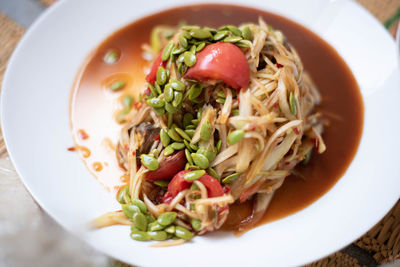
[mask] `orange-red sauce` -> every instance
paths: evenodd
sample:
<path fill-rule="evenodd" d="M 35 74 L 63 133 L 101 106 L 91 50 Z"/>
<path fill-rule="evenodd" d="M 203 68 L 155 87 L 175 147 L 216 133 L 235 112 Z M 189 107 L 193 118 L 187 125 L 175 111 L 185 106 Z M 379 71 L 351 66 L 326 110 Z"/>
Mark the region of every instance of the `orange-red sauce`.
<path fill-rule="evenodd" d="M 149 34 L 153 26 L 160 24 L 176 25 L 183 20 L 187 23 L 215 27 L 225 24 L 239 24 L 245 22 L 256 22 L 261 15 L 267 23 L 282 31 L 301 56 L 305 68 L 311 75 L 323 97 L 322 105 L 317 108 L 331 121 L 323 135 L 327 148 L 325 154 L 314 156 L 308 165 L 297 168 L 305 179 L 293 176 L 288 177 L 282 187 L 277 191 L 267 212 L 259 224 L 285 217 L 306 207 L 327 192 L 345 172 L 357 151 L 362 131 L 363 119 L 363 104 L 359 89 L 353 75 L 347 65 L 332 47 L 316 35 L 300 25 L 280 16 L 255 9 L 224 5 L 197 5 L 189 7 L 176 8 L 141 19 L 116 32 L 105 40 L 92 54 L 79 74 L 73 91 L 71 103 L 71 123 L 75 142 L 90 149 L 92 155 L 84 160 L 89 168 L 96 162 L 107 162 L 102 171 L 94 174 L 98 180 L 110 190 L 124 183 L 122 178 L 123 173 L 118 166 L 112 145 L 107 144 L 110 140 L 116 144 L 121 126 L 115 122 L 114 112 L 120 108 L 120 99 L 127 93 L 136 96 L 144 83 L 144 69 L 148 67 L 142 58 L 141 45 L 149 41 Z M 230 216 L 224 228 L 233 230 L 241 220 L 250 214 L 252 202 L 241 205 L 234 205 L 231 209 Z M 122 56 L 115 64 L 109 65 L 103 62 L 104 54 L 111 49 L 117 49 Z M 124 79 L 127 83 L 122 91 L 112 92 L 105 87 L 113 79 Z M 78 129 L 84 129 L 90 138 L 82 140 L 78 135 Z M 109 138 L 108 142 L 104 138 Z"/>

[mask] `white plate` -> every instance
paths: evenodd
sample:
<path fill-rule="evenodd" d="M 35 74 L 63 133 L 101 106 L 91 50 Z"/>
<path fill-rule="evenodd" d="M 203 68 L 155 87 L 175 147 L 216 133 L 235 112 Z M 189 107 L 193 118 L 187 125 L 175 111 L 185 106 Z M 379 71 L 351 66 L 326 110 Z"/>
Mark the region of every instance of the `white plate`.
<path fill-rule="evenodd" d="M 172 265 L 242 265 L 299 265 L 321 258 L 341 248 L 365 233 L 385 215 L 400 196 L 400 165 L 397 160 L 400 147 L 398 116 L 398 105 L 400 97 L 400 85 L 395 43 L 386 31 L 369 13 L 352 1 L 278 1 L 232 0 L 228 2 L 256 7 L 282 14 L 310 28 L 335 47 L 353 71 L 361 89 L 365 106 L 365 120 L 363 134 L 359 149 L 350 167 L 345 174 L 331 190 L 309 207 L 293 215 L 255 229 L 240 238 L 225 233 L 214 233 L 177 247 L 158 249 L 148 247 L 148 243 L 134 242 L 129 238 L 129 227 L 115 226 L 96 231 L 89 231 L 82 227 L 99 214 L 119 208 L 113 195 L 109 193 L 91 176 L 78 156 L 65 150 L 72 144 L 68 112 L 71 87 L 78 69 L 88 53 L 107 36 L 119 28 L 140 17 L 163 9 L 187 3 L 183 0 L 169 2 L 161 0 L 143 1 L 119 0 L 72 0 L 60 2 L 48 10 L 28 31 L 13 54 L 6 73 L 2 89 L 1 116 L 4 137 L 12 160 L 25 185 L 40 205 L 58 222 L 69 230 L 80 231 L 79 235 L 99 250 L 121 260 L 138 265 L 155 266 L 159 264 Z"/>

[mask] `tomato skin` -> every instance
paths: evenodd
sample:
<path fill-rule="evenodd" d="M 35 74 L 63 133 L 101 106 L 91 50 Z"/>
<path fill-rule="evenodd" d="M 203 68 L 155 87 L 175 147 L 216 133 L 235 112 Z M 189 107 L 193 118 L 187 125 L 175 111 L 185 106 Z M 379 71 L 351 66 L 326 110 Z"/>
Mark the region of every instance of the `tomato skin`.
<path fill-rule="evenodd" d="M 180 192 L 190 187 L 193 181 L 188 181 L 184 179 L 184 175 L 191 170 L 184 170 L 176 174 L 173 179 L 169 182 L 167 193 L 164 195 L 163 202 L 168 203 Z M 207 174 L 205 174 L 198 179 L 207 189 L 208 195 L 210 197 L 216 197 L 224 195 L 224 190 L 218 180 Z"/>
<path fill-rule="evenodd" d="M 146 81 L 153 85 L 155 85 L 154 84 L 156 80 L 157 71 L 159 66 L 165 67 L 166 65 L 166 61 L 162 61 L 161 56 L 162 58 L 162 51 L 161 51 L 153 63 L 153 64 L 148 75 L 145 77 Z"/>
<path fill-rule="evenodd" d="M 200 178 L 197 180 L 199 181 L 204 184 L 204 185 L 207 189 L 208 195 L 208 197 L 216 197 L 224 195 L 224 191 L 222 186 L 221 185 L 218 180 L 207 174 L 205 174 Z"/>
<path fill-rule="evenodd" d="M 163 180 L 171 179 L 173 177 L 185 167 L 186 162 L 186 158 L 183 149 L 175 154 L 169 157 L 167 157 L 165 161 L 161 162 L 157 170 L 147 172 L 145 178 L 150 181 Z"/>
<path fill-rule="evenodd" d="M 202 82 L 206 82 L 212 80 L 221 80 L 228 85 L 235 89 L 247 88 L 250 80 L 250 70 L 245 56 L 241 50 L 235 45 L 231 43 L 219 42 L 205 46 L 203 50 L 196 54 L 196 64 L 192 67 L 190 67 L 184 77 Z"/>

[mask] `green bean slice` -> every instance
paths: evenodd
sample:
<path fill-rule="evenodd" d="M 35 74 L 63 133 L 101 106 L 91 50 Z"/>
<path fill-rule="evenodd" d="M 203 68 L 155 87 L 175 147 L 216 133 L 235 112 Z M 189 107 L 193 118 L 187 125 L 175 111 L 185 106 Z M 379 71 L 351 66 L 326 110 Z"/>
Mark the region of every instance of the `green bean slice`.
<path fill-rule="evenodd" d="M 218 98 L 217 97 L 216 102 L 220 104 L 224 104 L 226 100 L 227 99 L 222 98 Z"/>
<path fill-rule="evenodd" d="M 158 95 L 157 92 L 152 84 L 148 83 L 148 88 L 149 88 L 151 92 L 151 96 L 152 95 L 155 97 Z"/>
<path fill-rule="evenodd" d="M 228 144 L 232 145 L 238 143 L 243 137 L 245 133 L 245 131 L 240 129 L 236 130 L 235 130 L 229 134 L 227 140 Z"/>
<path fill-rule="evenodd" d="M 150 240 L 150 237 L 147 232 L 139 231 L 137 232 L 132 232 L 130 235 L 131 238 L 137 241 L 146 241 Z"/>
<path fill-rule="evenodd" d="M 176 142 L 173 143 L 169 145 L 175 150 L 181 150 L 185 148 L 185 147 L 184 143 Z"/>
<path fill-rule="evenodd" d="M 148 236 L 153 240 L 158 241 L 163 241 L 167 239 L 168 237 L 167 233 L 164 231 L 149 231 L 151 232 L 147 232 Z"/>
<path fill-rule="evenodd" d="M 120 54 L 118 50 L 112 49 L 113 50 L 109 50 L 105 55 L 103 59 L 105 63 L 109 64 L 113 64 L 117 62 L 119 60 L 120 56 Z"/>
<path fill-rule="evenodd" d="M 174 90 L 182 92 L 185 88 L 185 84 L 178 80 L 173 79 L 169 81 L 169 84 Z"/>
<path fill-rule="evenodd" d="M 191 138 L 192 138 L 195 132 L 195 130 L 193 129 L 189 129 L 185 130 L 185 133 Z"/>
<path fill-rule="evenodd" d="M 183 61 L 184 63 L 184 53 L 181 53 L 178 58 L 178 60 L 177 58 L 178 62 L 182 63 Z"/>
<path fill-rule="evenodd" d="M 164 88 L 164 99 L 166 102 L 170 102 L 173 100 L 174 94 L 173 96 L 174 91 L 172 87 L 171 88 L 170 84 L 167 84 Z"/>
<path fill-rule="evenodd" d="M 185 74 L 188 68 L 184 63 L 179 63 L 178 68 L 178 72 L 183 75 L 184 74 Z"/>
<path fill-rule="evenodd" d="M 238 36 L 227 36 L 229 37 L 225 37 L 223 40 L 223 42 L 234 43 L 238 42 L 238 41 L 242 40 L 242 37 Z"/>
<path fill-rule="evenodd" d="M 209 167 L 207 170 L 207 173 L 211 176 L 218 180 L 218 181 L 220 180 L 220 176 L 218 174 L 213 168 Z"/>
<path fill-rule="evenodd" d="M 158 186 L 163 188 L 167 188 L 169 183 L 168 181 L 164 180 L 156 180 L 158 181 L 154 181 L 153 183 Z"/>
<path fill-rule="evenodd" d="M 201 127 L 200 134 L 200 139 L 203 141 L 207 141 L 209 140 L 212 133 L 213 128 L 210 122 L 207 119 L 206 123 L 205 121 Z"/>
<path fill-rule="evenodd" d="M 181 27 L 182 30 L 186 30 L 189 31 L 197 29 L 200 29 L 200 27 L 196 25 L 185 25 Z"/>
<path fill-rule="evenodd" d="M 249 26 L 245 26 L 242 31 L 242 37 L 247 40 L 251 40 L 251 31 Z"/>
<path fill-rule="evenodd" d="M 193 101 L 195 99 L 202 93 L 202 88 L 201 84 L 197 83 L 192 85 L 188 92 L 189 92 L 188 95 L 189 100 Z"/>
<path fill-rule="evenodd" d="M 221 90 L 220 89 L 217 93 L 217 96 L 220 98 L 224 98 L 225 100 L 226 97 L 225 92 Z"/>
<path fill-rule="evenodd" d="M 182 102 L 183 98 L 183 94 L 180 92 L 174 92 L 174 98 L 172 102 L 173 107 L 175 107 L 175 108 L 179 106 Z"/>
<path fill-rule="evenodd" d="M 181 34 L 178 38 L 179 42 L 181 46 L 186 48 L 188 46 L 188 42 L 186 38 Z"/>
<path fill-rule="evenodd" d="M 168 156 L 173 154 L 175 151 L 171 146 L 167 146 L 164 150 L 164 156 Z"/>
<path fill-rule="evenodd" d="M 185 126 L 185 130 L 192 130 L 196 129 L 196 126 L 192 124 L 188 125 L 186 128 Z"/>
<path fill-rule="evenodd" d="M 175 232 L 175 226 L 173 225 L 168 226 L 167 229 L 166 227 L 164 231 L 170 234 L 174 234 Z"/>
<path fill-rule="evenodd" d="M 116 92 L 114 91 L 118 91 L 125 87 L 126 84 L 125 81 L 116 81 L 112 83 L 109 88 L 110 90 Z"/>
<path fill-rule="evenodd" d="M 186 51 L 185 53 L 184 51 L 184 63 L 189 67 L 193 66 L 194 64 L 195 66 L 196 61 L 196 57 L 194 53 Z"/>
<path fill-rule="evenodd" d="M 130 203 L 129 188 L 129 186 L 126 186 L 121 189 L 120 189 L 118 194 L 117 199 L 120 204 L 126 204 Z"/>
<path fill-rule="evenodd" d="M 241 41 L 239 41 L 234 44 L 236 45 L 243 48 L 250 48 L 250 46 L 247 42 Z"/>
<path fill-rule="evenodd" d="M 153 171 L 154 170 L 158 169 L 159 164 L 157 160 L 153 157 L 145 154 L 143 154 L 140 156 L 142 164 L 148 169 Z"/>
<path fill-rule="evenodd" d="M 166 112 L 164 108 L 153 108 L 155 113 L 157 114 L 155 115 L 162 116 L 166 113 L 164 112 Z"/>
<path fill-rule="evenodd" d="M 196 126 L 199 124 L 199 120 L 197 119 L 193 119 L 195 120 L 192 120 L 193 125 L 197 125 Z"/>
<path fill-rule="evenodd" d="M 184 128 L 185 128 L 191 124 L 191 120 L 193 119 L 193 115 L 190 113 L 185 113 L 183 117 L 183 124 Z"/>
<path fill-rule="evenodd" d="M 182 142 L 183 140 L 176 131 L 175 128 L 171 127 L 171 128 L 167 130 L 167 133 L 169 137 L 173 140 L 178 142 Z"/>
<path fill-rule="evenodd" d="M 149 224 L 157 220 L 155 218 L 152 214 L 148 213 L 150 214 L 147 214 L 145 215 Z"/>
<path fill-rule="evenodd" d="M 240 173 L 235 173 L 233 174 L 232 174 L 222 179 L 222 182 L 225 183 L 231 183 L 237 179 L 238 177 L 239 179 Z"/>
<path fill-rule="evenodd" d="M 192 153 L 191 155 L 194 162 L 199 168 L 204 169 L 208 168 L 209 164 L 207 157 L 199 153 Z"/>
<path fill-rule="evenodd" d="M 227 31 L 219 31 L 214 35 L 213 40 L 217 41 L 221 40 L 228 35 L 229 32 Z"/>
<path fill-rule="evenodd" d="M 133 215 L 132 219 L 135 227 L 141 231 L 146 231 L 147 229 L 147 220 L 146 216 L 142 213 L 139 212 L 134 214 Z"/>
<path fill-rule="evenodd" d="M 185 155 L 187 160 L 190 165 L 193 165 L 194 164 L 193 160 L 191 156 L 191 154 L 189 150 L 190 149 L 185 149 Z"/>
<path fill-rule="evenodd" d="M 202 224 L 200 220 L 196 219 L 192 219 L 191 223 L 192 227 L 195 231 L 197 231 L 201 228 L 201 224 Z"/>
<path fill-rule="evenodd" d="M 152 156 L 156 158 L 159 156 L 159 150 L 157 149 L 153 149 L 150 154 L 154 155 Z"/>
<path fill-rule="evenodd" d="M 164 226 L 159 224 L 158 221 L 155 221 L 151 223 L 148 226 L 148 230 L 151 231 L 159 231 L 164 229 L 166 227 Z"/>
<path fill-rule="evenodd" d="M 167 112 L 172 114 L 177 112 L 178 111 L 177 107 L 175 107 L 170 103 L 166 103 L 165 105 L 165 109 Z"/>
<path fill-rule="evenodd" d="M 239 109 L 235 109 L 231 110 L 231 112 L 232 116 L 238 116 L 239 114 Z"/>
<path fill-rule="evenodd" d="M 182 33 L 182 36 L 188 40 L 192 39 L 192 37 L 190 33 L 185 31 L 185 32 Z"/>
<path fill-rule="evenodd" d="M 123 106 L 128 107 L 126 108 L 131 108 L 132 105 L 134 100 L 132 96 L 127 95 L 123 97 L 122 102 Z"/>
<path fill-rule="evenodd" d="M 185 166 L 184 170 L 188 170 L 190 168 L 190 164 L 188 163 L 186 163 Z"/>
<path fill-rule="evenodd" d="M 164 68 L 160 66 L 157 71 L 156 77 L 156 81 L 159 85 L 163 85 L 167 82 L 168 76 L 167 77 L 167 72 Z"/>
<path fill-rule="evenodd" d="M 206 172 L 203 170 L 198 170 L 194 171 L 188 172 L 184 174 L 184 179 L 188 181 L 193 181 L 198 179 L 202 177 Z"/>
<path fill-rule="evenodd" d="M 164 107 L 165 103 L 165 101 L 161 99 L 157 98 L 151 98 L 146 101 L 149 106 L 156 108 L 160 108 Z"/>
<path fill-rule="evenodd" d="M 140 210 L 142 213 L 146 214 L 148 213 L 147 208 L 145 204 L 142 200 L 138 199 L 133 199 L 132 202 L 132 204 L 136 205 Z"/>
<path fill-rule="evenodd" d="M 192 150 L 197 151 L 198 149 L 198 147 L 194 144 L 190 144 L 192 143 L 189 144 L 192 149 Z"/>
<path fill-rule="evenodd" d="M 152 48 L 155 52 L 159 52 L 160 51 L 162 47 L 160 37 L 161 28 L 159 27 L 154 27 L 151 32 L 150 41 L 151 46 Z"/>
<path fill-rule="evenodd" d="M 131 219 L 135 213 L 139 213 L 140 211 L 140 210 L 136 205 L 130 204 L 123 204 L 122 206 L 122 210 L 125 215 L 129 218 Z"/>
<path fill-rule="evenodd" d="M 186 229 L 180 226 L 176 226 L 175 229 L 175 235 L 180 238 L 187 240 L 188 240 L 192 239 L 194 235 L 193 234 L 193 233 Z"/>
<path fill-rule="evenodd" d="M 211 37 L 212 37 L 212 35 L 210 31 L 202 29 L 192 29 L 190 33 L 192 37 L 193 37 L 197 39 L 207 39 Z"/>
<path fill-rule="evenodd" d="M 293 93 L 294 92 L 290 92 L 289 99 L 289 104 L 291 113 L 296 116 L 297 112 L 297 106 L 295 97 Z"/>
<path fill-rule="evenodd" d="M 158 224 L 162 225 L 163 226 L 167 226 L 173 223 L 177 216 L 177 213 L 175 212 L 164 212 L 159 216 L 157 220 Z"/>
<path fill-rule="evenodd" d="M 166 131 L 162 129 L 160 132 L 160 137 L 161 143 L 162 143 L 164 147 L 168 146 L 168 145 L 170 142 L 170 138 Z"/>
<path fill-rule="evenodd" d="M 162 58 L 161 56 L 162 61 L 165 61 L 169 59 L 171 53 L 174 48 L 174 43 L 171 39 L 171 41 L 169 41 L 167 45 L 165 47 L 162 53 Z"/>
<path fill-rule="evenodd" d="M 190 52 L 195 55 L 196 53 L 196 49 L 197 49 L 196 45 L 192 45 L 189 50 L 189 52 Z"/>
<path fill-rule="evenodd" d="M 200 43 L 198 46 L 197 44 L 196 51 L 196 52 L 200 52 L 206 45 L 206 44 L 207 43 L 204 42 Z"/>
<path fill-rule="evenodd" d="M 214 160 L 216 156 L 217 153 L 211 149 L 206 149 L 203 147 L 202 147 L 196 152 L 202 154 L 207 157 L 207 158 L 209 161 L 210 162 Z"/>

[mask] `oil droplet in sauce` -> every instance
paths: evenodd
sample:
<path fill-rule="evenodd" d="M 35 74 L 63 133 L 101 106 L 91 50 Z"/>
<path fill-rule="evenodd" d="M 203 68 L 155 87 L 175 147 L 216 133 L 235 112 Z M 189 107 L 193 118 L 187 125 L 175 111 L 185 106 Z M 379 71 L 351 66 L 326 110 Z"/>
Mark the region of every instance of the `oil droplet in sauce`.
<path fill-rule="evenodd" d="M 78 132 L 79 137 L 83 140 L 85 140 L 89 138 L 89 135 L 82 129 L 81 128 Z"/>
<path fill-rule="evenodd" d="M 98 172 L 102 171 L 103 167 L 101 163 L 99 162 L 95 162 L 94 161 L 93 166 L 94 171 Z"/>

